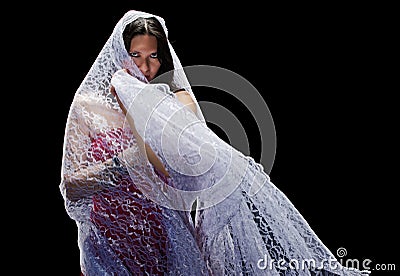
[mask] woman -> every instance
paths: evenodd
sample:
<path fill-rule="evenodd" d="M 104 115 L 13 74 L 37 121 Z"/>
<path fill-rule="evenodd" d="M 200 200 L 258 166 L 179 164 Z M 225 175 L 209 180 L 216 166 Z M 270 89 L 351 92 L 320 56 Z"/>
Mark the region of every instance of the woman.
<path fill-rule="evenodd" d="M 218 137 L 205 124 L 203 115 L 175 53 L 167 38 L 168 33 L 163 18 L 142 12 L 129 11 L 120 20 L 78 90 L 71 106 L 65 135 L 62 182 L 60 186 L 68 213 L 78 224 L 82 272 L 86 275 L 143 275 L 147 274 L 196 275 L 314 275 L 321 273 L 328 275 L 361 275 L 360 270 L 350 270 L 340 265 L 331 252 L 325 247 L 291 203 L 270 181 L 262 166 L 233 148 Z M 195 210 L 195 222 L 190 217 L 191 210 Z"/>
<path fill-rule="evenodd" d="M 157 76 L 174 68 L 173 62 L 162 19 L 131 11 L 119 22 L 125 26 L 123 34 L 119 28 L 110 38 L 77 92 L 70 110 L 65 136 L 62 181 L 60 186 L 68 213 L 77 223 L 79 231 L 79 247 L 81 251 L 81 267 L 83 275 L 162 275 L 166 272 L 173 274 L 186 273 L 201 275 L 206 274 L 206 267 L 193 236 L 193 225 L 189 214 L 163 208 L 148 199 L 137 186 L 139 181 L 168 184 L 168 174 L 160 161 L 151 149 L 143 141 L 125 122 L 124 109 L 120 108 L 110 89 L 110 81 L 112 73 L 133 61 L 136 67 L 130 71 L 147 83 Z M 133 166 L 142 166 L 144 172 L 133 181 L 124 164 L 128 155 L 131 159 Z M 187 92 L 181 90 L 176 92 L 176 98 L 195 112 L 194 107 L 190 105 L 191 98 Z M 103 60 L 104 56 L 109 57 L 114 54 L 113 50 L 122 50 L 129 57 L 119 63 L 117 53 L 109 60 Z M 147 158 L 150 162 L 151 168 L 146 163 Z"/>

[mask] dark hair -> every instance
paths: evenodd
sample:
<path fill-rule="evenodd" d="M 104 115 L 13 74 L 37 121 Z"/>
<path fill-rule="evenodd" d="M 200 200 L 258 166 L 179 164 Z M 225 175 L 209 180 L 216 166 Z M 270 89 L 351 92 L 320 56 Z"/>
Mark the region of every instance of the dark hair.
<path fill-rule="evenodd" d="M 123 34 L 123 38 L 125 47 L 128 52 L 130 49 L 130 45 L 132 38 L 138 35 L 144 35 L 146 34 L 155 36 L 157 40 L 157 50 L 158 58 L 161 64 L 157 76 L 170 71 L 174 69 L 172 56 L 170 51 L 166 34 L 160 22 L 154 17 L 144 18 L 140 17 L 129 24 L 125 27 Z"/>

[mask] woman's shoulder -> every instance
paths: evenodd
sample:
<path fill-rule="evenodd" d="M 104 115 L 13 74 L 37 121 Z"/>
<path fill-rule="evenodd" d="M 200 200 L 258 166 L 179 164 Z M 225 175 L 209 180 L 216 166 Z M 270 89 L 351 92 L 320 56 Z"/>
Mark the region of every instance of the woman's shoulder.
<path fill-rule="evenodd" d="M 78 113 L 87 118 L 88 125 L 93 119 L 97 124 L 115 128 L 116 127 L 121 127 L 125 121 L 125 117 L 121 110 L 116 107 L 116 105 L 113 105 L 111 98 L 100 97 L 96 97 L 83 94 L 75 95 L 74 103 L 75 107 L 73 112 Z"/>
<path fill-rule="evenodd" d="M 115 114 L 113 113 L 118 113 L 118 109 L 114 108 L 112 103 L 111 100 L 104 97 L 93 96 L 84 94 L 77 94 L 74 99 L 74 104 L 76 109 L 78 109 L 83 110 L 87 112 L 105 115 L 110 113 Z"/>
<path fill-rule="evenodd" d="M 99 99 L 95 97 L 88 94 L 83 94 L 77 93 L 75 96 L 74 100 L 74 104 L 77 106 L 84 107 L 89 108 L 87 107 L 92 107 L 99 106 L 103 105 Z"/>

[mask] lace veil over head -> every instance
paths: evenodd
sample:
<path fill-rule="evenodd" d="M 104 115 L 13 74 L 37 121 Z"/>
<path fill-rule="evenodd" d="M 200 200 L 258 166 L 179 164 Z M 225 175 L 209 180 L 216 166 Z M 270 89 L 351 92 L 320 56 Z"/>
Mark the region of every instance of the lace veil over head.
<path fill-rule="evenodd" d="M 108 127 L 128 127 L 126 120 L 122 116 L 121 110 L 115 98 L 110 91 L 112 76 L 119 70 L 123 69 L 128 69 L 129 73 L 139 80 L 144 83 L 148 83 L 147 79 L 135 64 L 125 49 L 122 34 L 127 24 L 141 17 L 147 18 L 154 17 L 160 22 L 167 36 L 168 32 L 163 18 L 145 12 L 130 10 L 119 21 L 114 28 L 113 32 L 100 52 L 92 66 L 76 92 L 70 110 L 67 122 L 64 145 L 62 172 L 63 181 L 60 186 L 64 198 L 68 201 L 68 193 L 74 194 L 74 189 L 65 185 L 64 178 L 73 179 L 76 171 L 84 165 L 90 168 L 89 161 L 94 159 L 90 156 L 85 156 L 93 153 L 87 152 L 87 139 L 92 136 L 96 130 L 101 132 Z M 178 58 L 172 46 L 168 41 L 170 51 L 173 59 L 174 71 L 168 87 L 159 86 L 167 92 L 171 96 L 175 96 L 169 89 L 178 88 L 182 88 L 189 92 L 196 106 L 196 115 L 200 123 L 205 124 L 204 116 L 192 90 Z M 136 141 L 135 137 L 131 137 L 125 146 L 134 146 Z M 81 189 L 77 188 L 79 194 L 85 193 Z M 90 120 L 90 127 L 82 127 L 82 125 L 87 125 Z M 161 75 L 157 80 L 163 80 Z"/>
<path fill-rule="evenodd" d="M 171 44 L 169 48 L 173 57 L 174 71 L 168 84 L 161 82 L 162 76 L 149 84 L 125 49 L 122 34 L 126 25 L 140 17 L 156 17 L 169 35 L 164 20 L 159 16 L 133 10 L 125 13 L 116 26 L 86 76 L 77 90 L 70 109 L 65 132 L 61 183 L 60 188 L 68 215 L 77 222 L 82 269 L 87 273 L 118 272 L 122 275 L 130 275 L 127 266 L 115 252 L 114 243 L 125 244 L 127 248 L 136 248 L 124 240 L 116 238 L 105 238 L 97 224 L 93 209 L 100 214 L 96 201 L 107 201 L 110 193 L 126 199 L 109 206 L 116 209 L 132 205 L 132 194 L 141 194 L 135 197 L 146 218 L 140 221 L 137 216 L 117 216 L 118 227 L 113 228 L 115 222 L 109 224 L 105 232 L 112 232 L 122 225 L 142 226 L 149 213 L 154 214 L 166 230 L 162 236 L 167 240 L 165 263 L 158 261 L 160 271 L 166 271 L 172 275 L 316 275 L 315 271 L 322 270 L 339 275 L 361 275 L 360 270 L 344 268 L 319 239 L 289 200 L 271 181 L 261 165 L 220 139 L 206 124 L 202 112 L 179 60 Z M 170 177 L 164 180 L 152 167 L 132 130 L 141 136 L 163 163 Z M 122 151 L 122 171 L 128 172 L 131 181 L 139 191 L 133 193 L 129 188 L 116 184 L 121 168 L 114 163 L 106 163 Z M 176 95 L 172 91 L 177 88 L 183 88 L 188 91 L 196 106 L 195 114 L 176 99 Z M 129 124 L 110 90 L 112 85 L 134 122 L 135 130 Z M 196 210 L 196 219 L 192 221 L 189 214 L 191 210 Z M 151 245 L 157 242 L 153 235 L 147 241 Z M 281 261 L 278 265 L 271 260 Z M 152 257 L 152 250 L 146 254 Z"/>

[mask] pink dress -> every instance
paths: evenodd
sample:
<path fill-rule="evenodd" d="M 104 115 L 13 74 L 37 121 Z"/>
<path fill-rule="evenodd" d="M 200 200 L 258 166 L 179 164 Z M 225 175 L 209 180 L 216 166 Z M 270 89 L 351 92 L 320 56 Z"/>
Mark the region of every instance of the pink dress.
<path fill-rule="evenodd" d="M 122 262 L 125 267 L 134 275 L 141 275 L 147 273 L 151 275 L 163 275 L 166 265 L 166 261 L 167 240 L 166 229 L 163 223 L 162 210 L 153 202 L 147 199 L 131 180 L 128 172 L 124 170 L 121 175 L 117 177 L 116 182 L 117 186 L 109 189 L 104 190 L 93 196 L 93 208 L 91 214 L 91 220 L 103 236 L 107 239 L 110 246 Z M 90 150 L 94 159 L 104 161 L 110 158 L 122 150 L 122 140 L 127 138 L 125 132 L 120 128 L 116 128 L 92 138 Z M 165 181 L 167 180 L 163 175 L 154 168 L 155 172 Z"/>

